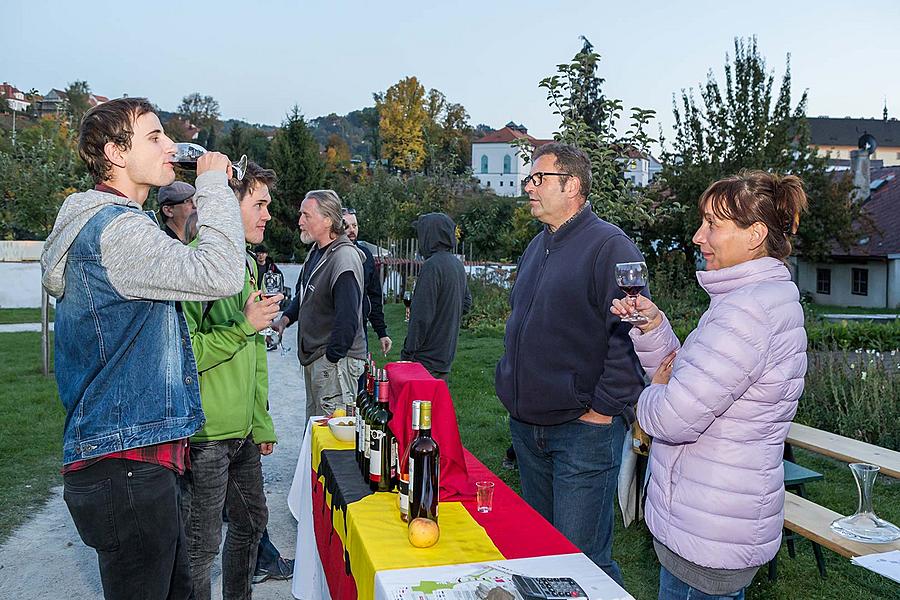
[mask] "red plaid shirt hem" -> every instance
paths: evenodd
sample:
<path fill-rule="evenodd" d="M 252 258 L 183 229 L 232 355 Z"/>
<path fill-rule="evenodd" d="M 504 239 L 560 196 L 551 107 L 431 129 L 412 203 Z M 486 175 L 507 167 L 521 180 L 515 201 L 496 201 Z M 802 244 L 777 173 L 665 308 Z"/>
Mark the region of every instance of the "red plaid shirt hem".
<path fill-rule="evenodd" d="M 64 474 L 88 468 L 101 460 L 112 458 L 125 459 L 156 464 L 170 469 L 181 475 L 189 468 L 189 440 L 185 438 L 159 444 L 115 452 L 98 457 L 74 462 L 64 466 L 61 473 Z"/>

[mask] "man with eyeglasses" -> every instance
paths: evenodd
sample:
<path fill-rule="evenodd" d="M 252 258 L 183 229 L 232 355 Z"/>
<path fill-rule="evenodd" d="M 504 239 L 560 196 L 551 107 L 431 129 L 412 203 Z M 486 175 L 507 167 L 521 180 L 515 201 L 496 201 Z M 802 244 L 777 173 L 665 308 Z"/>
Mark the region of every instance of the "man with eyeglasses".
<path fill-rule="evenodd" d="M 157 196 L 163 229 L 171 238 L 180 240 L 184 244 L 191 242 L 196 235 L 196 209 L 194 198 L 196 191 L 193 185 L 181 181 L 175 181 L 171 184 L 160 188 Z"/>
<path fill-rule="evenodd" d="M 613 299 L 621 296 L 614 278 L 614 263 L 644 260 L 635 245 L 619 228 L 595 216 L 588 201 L 591 185 L 591 163 L 584 151 L 564 143 L 551 143 L 540 146 L 532 155 L 532 172 L 523 182 L 533 216 L 544 224 L 543 230 L 530 242 L 518 265 L 515 284 L 510 295 L 511 312 L 506 325 L 504 354 L 497 365 L 495 379 L 496 393 L 509 412 L 511 436 L 518 462 L 523 498 L 619 584 L 623 585 L 620 570 L 611 556 L 615 494 L 625 432 L 634 414 L 634 406 L 645 382 L 628 333 L 630 327 L 608 311 Z"/>
<path fill-rule="evenodd" d="M 347 227 L 347 236 L 363 253 L 365 257 L 363 264 L 364 278 L 364 291 L 362 309 L 364 333 L 367 339 L 367 324 L 371 323 L 379 339 L 382 352 L 386 356 L 392 347 L 392 339 L 388 336 L 383 311 L 383 299 L 381 282 L 376 272 L 374 257 L 369 249 L 358 241 L 359 224 L 356 208 L 343 208 L 342 213 L 344 221 Z M 364 385 L 363 378 L 360 385 Z"/>

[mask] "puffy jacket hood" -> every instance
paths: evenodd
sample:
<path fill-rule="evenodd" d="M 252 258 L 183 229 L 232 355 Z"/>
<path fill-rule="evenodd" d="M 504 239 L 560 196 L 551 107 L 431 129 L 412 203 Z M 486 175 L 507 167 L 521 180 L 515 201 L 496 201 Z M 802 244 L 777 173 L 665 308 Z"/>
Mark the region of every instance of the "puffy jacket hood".
<path fill-rule="evenodd" d="M 138 204 L 131 200 L 110 193 L 94 190 L 84 192 L 74 193 L 65 200 L 58 214 L 52 231 L 46 241 L 41 255 L 42 283 L 47 292 L 58 299 L 64 294 L 66 260 L 70 247 L 86 223 L 99 211 L 106 206 L 112 204 L 141 208 Z"/>
<path fill-rule="evenodd" d="M 418 236 L 418 249 L 424 260 L 439 251 L 454 252 L 456 245 L 456 225 L 452 218 L 443 213 L 428 213 L 419 217 L 415 224 Z"/>

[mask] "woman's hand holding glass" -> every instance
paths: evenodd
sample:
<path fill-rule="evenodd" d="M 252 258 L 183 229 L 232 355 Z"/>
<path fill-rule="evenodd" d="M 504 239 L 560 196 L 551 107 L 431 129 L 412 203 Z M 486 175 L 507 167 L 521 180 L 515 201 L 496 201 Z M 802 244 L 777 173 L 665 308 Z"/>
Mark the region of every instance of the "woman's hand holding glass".
<path fill-rule="evenodd" d="M 644 333 L 651 331 L 659 326 L 662 322 L 662 313 L 655 304 L 648 298 L 642 295 L 638 295 L 633 298 L 633 304 L 631 296 L 621 299 L 613 299 L 610 311 L 620 318 L 629 316 L 636 313 L 646 319 L 645 321 L 632 323 Z"/>

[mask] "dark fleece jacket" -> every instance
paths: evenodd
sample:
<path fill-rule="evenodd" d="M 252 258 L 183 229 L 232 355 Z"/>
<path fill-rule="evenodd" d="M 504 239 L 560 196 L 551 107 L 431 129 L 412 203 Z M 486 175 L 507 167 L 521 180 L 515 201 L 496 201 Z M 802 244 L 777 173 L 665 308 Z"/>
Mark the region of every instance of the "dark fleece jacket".
<path fill-rule="evenodd" d="M 471 308 L 472 299 L 467 286 L 465 270 L 461 261 L 452 254 L 456 242 L 454 221 L 445 213 L 428 213 L 420 217 L 416 223 L 419 251 L 425 260 L 417 280 L 410 310 L 410 319 L 401 359 L 419 362 L 432 373 L 449 373 L 455 355 L 461 316 Z"/>

